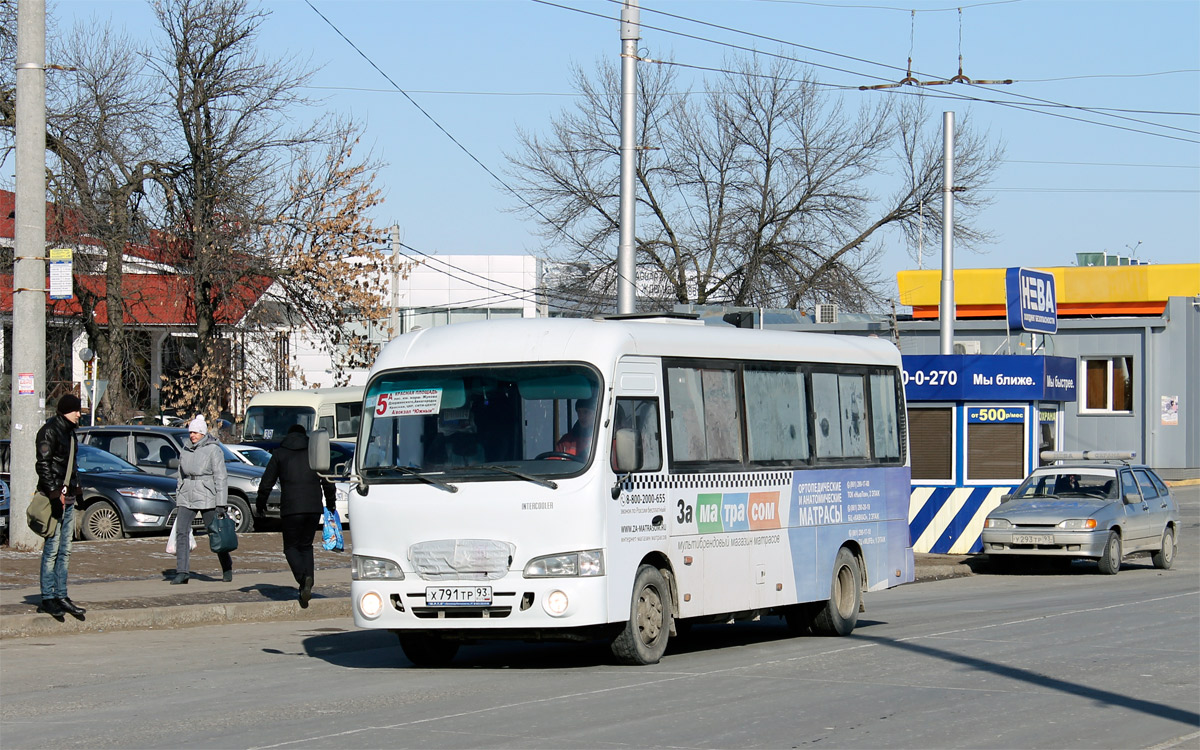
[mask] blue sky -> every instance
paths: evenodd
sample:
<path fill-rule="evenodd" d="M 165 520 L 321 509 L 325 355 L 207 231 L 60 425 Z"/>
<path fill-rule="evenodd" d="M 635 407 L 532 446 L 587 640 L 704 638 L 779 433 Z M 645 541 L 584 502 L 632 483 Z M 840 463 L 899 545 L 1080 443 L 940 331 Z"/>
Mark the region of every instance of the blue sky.
<path fill-rule="evenodd" d="M 739 44 L 849 71 L 816 70 L 820 81 L 851 86 L 900 79 L 910 53 L 920 79 L 952 77 L 957 71 L 961 36 L 964 75 L 976 79 L 1015 79 L 1016 85 L 991 87 L 944 86 L 924 90 L 928 96 L 958 94 L 1015 101 L 1026 108 L 931 98 L 931 110 L 964 113 L 1006 146 L 1006 160 L 992 184 L 994 202 L 977 220 L 998 237 L 984 252 L 956 254 L 957 268 L 1074 264 L 1076 252 L 1133 253 L 1150 263 L 1200 263 L 1200 1 L 1105 1 L 1005 0 L 954 3 L 877 0 L 642 0 L 641 22 L 713 40 L 717 44 L 645 28 L 640 45 L 645 56 L 719 68 Z M 312 0 L 313 6 L 480 161 L 502 175 L 518 128 L 546 133 L 551 117 L 574 104 L 568 78 L 572 62 L 590 69 L 599 58 L 618 59 L 618 5 L 602 0 L 434 0 Z M 263 53 L 303 57 L 319 68 L 312 92 L 329 111 L 353 115 L 366 125 L 366 142 L 386 165 L 377 182 L 387 196 L 378 223 L 399 223 L 405 243 L 428 253 L 538 252 L 541 243 L 529 219 L 510 210 L 517 201 L 402 95 L 303 0 L 263 2 L 272 15 L 262 28 Z M 49 5 L 61 25 L 110 21 L 138 36 L 156 32 L 147 3 L 133 0 L 62 1 Z M 882 270 L 893 283 L 895 271 L 915 266 L 900 238 L 889 238 Z M 895 93 L 850 91 L 844 94 L 847 104 Z M 655 9 L 729 28 L 722 30 L 656 14 Z M 811 48 L 787 47 L 735 32 L 744 31 Z M 939 246 L 926 248 L 926 268 L 941 262 Z M 1072 107 L 1035 107 L 1030 97 Z"/>

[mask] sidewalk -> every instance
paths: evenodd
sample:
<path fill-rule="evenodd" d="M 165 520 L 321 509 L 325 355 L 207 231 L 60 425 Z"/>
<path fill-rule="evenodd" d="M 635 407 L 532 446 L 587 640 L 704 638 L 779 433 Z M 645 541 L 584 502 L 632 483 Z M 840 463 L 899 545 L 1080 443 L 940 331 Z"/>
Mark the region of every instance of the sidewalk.
<path fill-rule="evenodd" d="M 82 621 L 67 615 L 62 622 L 35 612 L 39 600 L 40 552 L 20 552 L 0 547 L 0 638 L 137 629 L 164 629 L 235 622 L 344 618 L 351 623 L 350 588 L 351 531 L 344 532 L 346 551 L 338 554 L 321 549 L 318 535 L 316 553 L 316 584 L 309 609 L 301 609 L 296 599 L 297 589 L 282 552 L 282 541 L 279 532 L 253 533 L 239 536 L 239 549 L 233 553 L 234 575 L 232 583 L 221 582 L 218 562 L 202 536 L 191 556 L 192 577 L 188 585 L 169 585 L 175 566 L 174 556 L 165 553 L 165 536 L 156 536 L 101 542 L 74 542 L 70 562 L 69 594 L 72 600 L 88 610 Z M 917 582 L 970 575 L 977 557 L 919 554 L 915 556 Z"/>

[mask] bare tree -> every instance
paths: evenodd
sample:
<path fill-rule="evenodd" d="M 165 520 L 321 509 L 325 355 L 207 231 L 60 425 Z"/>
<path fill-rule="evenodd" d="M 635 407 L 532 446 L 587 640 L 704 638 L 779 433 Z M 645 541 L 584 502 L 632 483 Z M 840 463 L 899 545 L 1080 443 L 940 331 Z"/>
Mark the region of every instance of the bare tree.
<path fill-rule="evenodd" d="M 639 75 L 639 150 L 636 169 L 638 209 L 636 242 L 640 305 L 652 309 L 687 302 L 796 307 L 819 301 L 836 301 L 852 309 L 864 309 L 878 300 L 877 266 L 886 229 L 937 240 L 940 229 L 940 140 L 919 102 L 897 105 L 883 98 L 850 111 L 842 100 L 825 94 L 817 82 L 786 61 L 774 61 L 768 69 L 752 60 L 737 62 L 697 96 L 678 91 L 673 67 L 647 67 Z M 561 295 L 585 290 L 579 308 L 588 312 L 611 308 L 615 283 L 614 245 L 619 229 L 619 76 L 614 65 L 601 64 L 593 77 L 575 70 L 575 83 L 581 95 L 577 108 L 554 119 L 549 136 L 519 132 L 520 152 L 509 156 L 511 170 L 530 202 L 523 209 L 542 222 L 552 257 L 563 261 Z M 988 239 L 969 225 L 970 212 L 984 202 L 977 192 L 995 170 L 1001 154 L 959 119 L 956 150 L 956 240 L 965 245 Z"/>

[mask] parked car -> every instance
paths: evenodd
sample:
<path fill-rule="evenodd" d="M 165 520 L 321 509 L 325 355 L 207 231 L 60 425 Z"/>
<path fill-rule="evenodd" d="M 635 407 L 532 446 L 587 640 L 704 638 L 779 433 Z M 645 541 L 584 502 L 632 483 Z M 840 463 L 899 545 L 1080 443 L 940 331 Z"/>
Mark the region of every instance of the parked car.
<path fill-rule="evenodd" d="M 123 538 L 133 533 L 160 532 L 170 527 L 174 520 L 176 480 L 147 473 L 112 454 L 88 445 L 79 445 L 76 459 L 83 496 L 76 507 L 76 536 L 88 540 L 103 540 Z M 0 473 L 7 481 L 10 469 L 10 442 L 4 439 L 0 444 Z"/>
<path fill-rule="evenodd" d="M 258 446 L 243 444 L 230 444 L 225 446 L 237 456 L 239 460 L 248 464 L 265 468 L 271 457 L 271 453 L 267 450 Z"/>
<path fill-rule="evenodd" d="M 1101 574 L 1117 574 L 1123 559 L 1132 554 L 1149 552 L 1154 566 L 1161 569 L 1170 568 L 1175 557 L 1180 513 L 1168 487 L 1151 468 L 1130 462 L 1134 454 L 1088 451 L 1084 453 L 1044 452 L 1043 459 L 1064 461 L 1034 470 L 1013 493 L 1003 496 L 1001 504 L 987 515 L 982 533 L 983 552 L 996 561 L 1016 557 L 1085 558 L 1097 560 Z"/>
<path fill-rule="evenodd" d="M 113 453 L 149 473 L 174 478 L 178 476 L 179 457 L 183 444 L 190 439 L 187 428 L 126 425 L 86 427 L 78 428 L 80 442 Z M 263 468 L 244 463 L 230 450 L 222 444 L 228 475 L 228 497 L 229 515 L 237 522 L 237 533 L 246 533 L 252 530 L 255 522 L 254 509 Z M 276 486 L 269 497 L 266 518 L 278 518 L 281 494 Z"/>

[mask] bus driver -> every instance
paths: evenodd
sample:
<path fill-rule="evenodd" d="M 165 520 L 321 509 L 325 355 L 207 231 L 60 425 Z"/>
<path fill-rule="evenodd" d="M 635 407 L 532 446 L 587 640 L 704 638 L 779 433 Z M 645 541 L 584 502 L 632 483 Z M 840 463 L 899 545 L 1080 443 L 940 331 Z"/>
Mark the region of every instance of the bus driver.
<path fill-rule="evenodd" d="M 587 461 L 587 453 L 590 448 L 592 433 L 594 426 L 594 398 L 579 399 L 575 405 L 577 419 L 574 425 L 555 443 L 555 451 L 576 456 L 583 461 Z"/>

